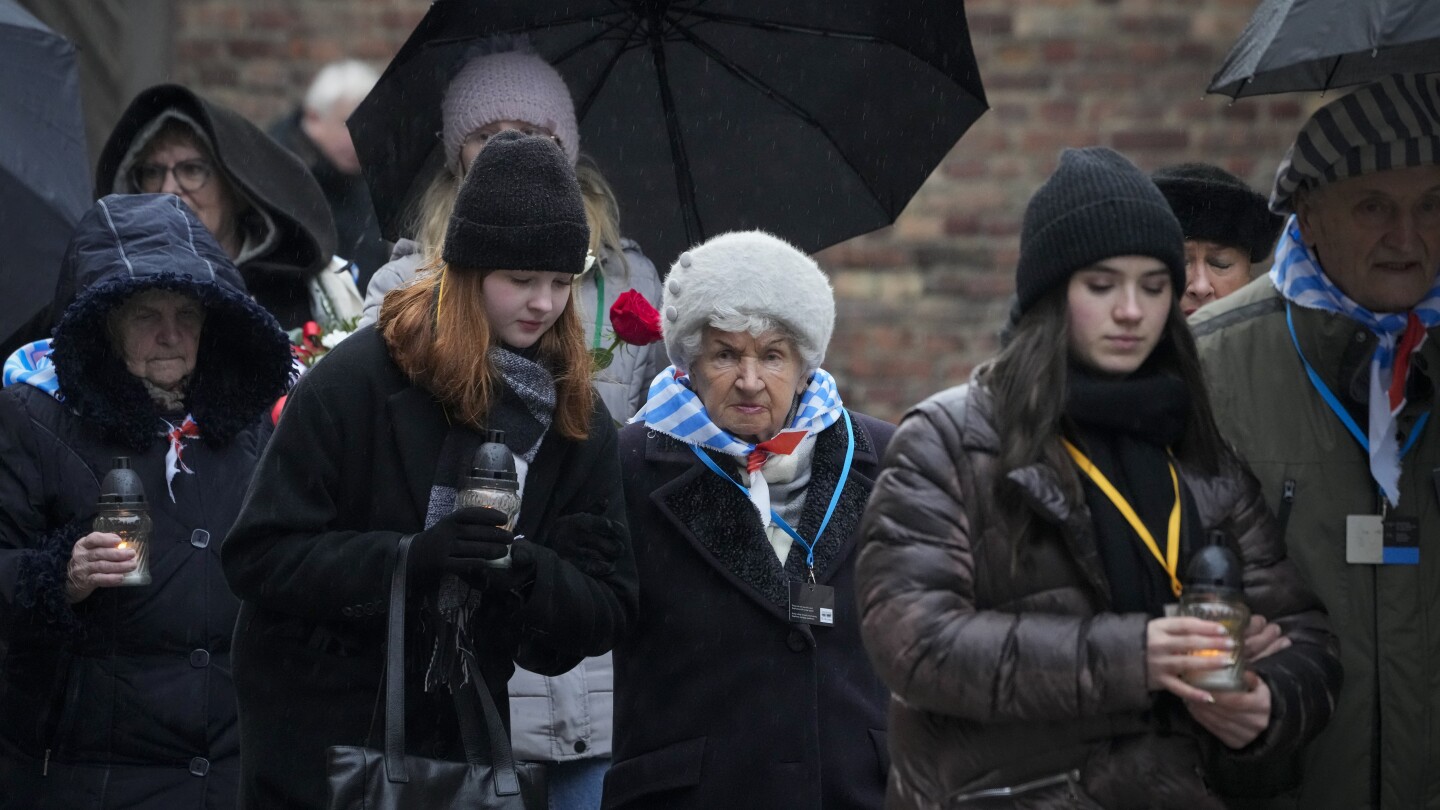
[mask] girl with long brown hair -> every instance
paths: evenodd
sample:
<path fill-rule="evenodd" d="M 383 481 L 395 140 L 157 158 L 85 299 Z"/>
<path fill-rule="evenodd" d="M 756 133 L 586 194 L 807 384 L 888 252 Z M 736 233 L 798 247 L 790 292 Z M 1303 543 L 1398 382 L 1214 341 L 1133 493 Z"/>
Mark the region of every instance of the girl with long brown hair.
<path fill-rule="evenodd" d="M 388 568 L 402 536 L 413 535 L 406 572 L 416 603 L 406 614 L 409 683 L 407 719 L 410 753 L 464 760 L 452 693 L 480 674 L 502 715 L 508 716 L 505 684 L 518 663 L 537 673 L 556 675 L 610 649 L 637 612 L 634 565 L 624 518 L 614 424 L 589 387 L 590 359 L 571 297 L 574 278 L 584 266 L 589 233 L 575 172 L 552 139 L 502 132 L 476 157 L 451 217 L 440 262 L 416 283 L 389 295 L 377 327 L 357 331 L 306 374 L 290 398 L 223 552 L 227 578 L 244 603 L 236 634 L 235 669 L 243 735 L 243 806 L 273 808 L 324 807 L 327 746 L 379 744 L 374 708 L 382 679 Z M 512 534 L 499 511 L 476 507 L 454 509 L 458 485 L 486 431 L 499 429 L 514 456 L 522 506 Z M 479 674 L 464 666 L 462 652 L 474 652 Z"/>
<path fill-rule="evenodd" d="M 1016 305 L 1005 347 L 969 384 L 940 393 L 911 410 L 894 436 L 864 519 L 857 579 L 866 647 L 891 691 L 889 808 L 1222 808 L 1219 792 L 1269 792 L 1284 787 L 1281 763 L 1324 727 L 1340 682 L 1335 642 L 1323 610 L 1289 561 L 1255 479 L 1215 428 L 1194 344 L 1177 303 L 1185 281 L 1182 231 L 1157 187 L 1129 161 L 1106 148 L 1064 151 L 1056 172 L 1029 201 L 1022 228 Z M 1240 652 L 1219 623 L 1173 615 L 1190 559 L 1211 542 L 1227 546 L 1242 564 L 1245 595 L 1256 616 L 1241 644 L 1249 669 L 1243 692 L 1206 691 L 1187 681 L 1198 673 L 1229 667 Z"/>

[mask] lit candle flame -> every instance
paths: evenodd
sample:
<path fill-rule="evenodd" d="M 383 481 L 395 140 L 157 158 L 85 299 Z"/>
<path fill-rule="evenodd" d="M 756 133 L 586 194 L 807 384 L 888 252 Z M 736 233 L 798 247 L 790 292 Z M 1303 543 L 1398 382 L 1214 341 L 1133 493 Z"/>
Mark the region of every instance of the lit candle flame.
<path fill-rule="evenodd" d="M 126 541 L 122 541 L 118 544 L 117 548 L 124 549 L 128 547 L 128 545 Z"/>

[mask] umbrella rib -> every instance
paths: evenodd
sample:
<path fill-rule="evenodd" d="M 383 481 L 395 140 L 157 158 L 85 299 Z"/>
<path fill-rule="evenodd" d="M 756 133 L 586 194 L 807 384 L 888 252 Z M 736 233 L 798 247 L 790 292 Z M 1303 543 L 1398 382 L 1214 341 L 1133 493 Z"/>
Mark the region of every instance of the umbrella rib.
<path fill-rule="evenodd" d="M 606 38 L 613 32 L 621 28 L 624 22 L 616 22 L 608 25 L 605 29 L 571 47 L 557 55 L 551 60 L 551 64 L 559 64 L 580 51 Z M 631 26 L 623 41 L 627 43 L 633 38 L 633 33 L 639 22 L 635 21 Z"/>
<path fill-rule="evenodd" d="M 883 43 L 887 40 L 872 34 L 822 29 L 795 24 L 772 22 L 689 8 L 685 13 L 689 16 L 715 22 L 772 31 L 868 42 Z"/>
<path fill-rule="evenodd" d="M 693 179 L 688 156 L 679 125 L 679 119 L 669 81 L 663 33 L 662 14 L 657 12 L 650 18 L 647 37 L 654 61 L 672 158 L 675 164 L 675 172 L 683 225 L 688 243 L 692 245 L 703 239 L 703 227 L 700 220 Z"/>
<path fill-rule="evenodd" d="M 607 79 L 622 56 L 627 52 L 638 46 L 628 44 L 635 38 L 634 34 L 640 23 L 637 18 L 629 28 L 624 42 L 614 53 L 605 65 L 599 76 L 585 96 L 576 105 L 576 114 L 577 120 L 583 121 L 592 105 L 605 85 Z M 572 52 L 573 50 L 555 61 L 560 62 Z M 621 27 L 617 24 L 611 30 Z M 597 41 L 593 39 L 589 42 Z"/>
<path fill-rule="evenodd" d="M 732 61 L 716 48 L 686 27 L 675 23 L 674 28 L 700 51 L 711 58 L 742 81 L 754 88 L 805 123 L 815 128 L 831 145 L 856 177 L 862 182 L 873 200 L 879 203 L 880 196 L 865 175 L 849 158 L 825 127 L 816 118 L 797 103 Z"/>

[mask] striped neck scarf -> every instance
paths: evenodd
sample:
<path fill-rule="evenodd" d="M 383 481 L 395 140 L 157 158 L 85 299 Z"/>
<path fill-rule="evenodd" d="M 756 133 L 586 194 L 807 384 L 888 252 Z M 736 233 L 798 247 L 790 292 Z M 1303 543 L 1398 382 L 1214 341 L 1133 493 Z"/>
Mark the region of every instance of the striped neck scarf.
<path fill-rule="evenodd" d="M 60 391 L 54 365 L 50 358 L 52 348 L 50 339 L 45 339 L 26 344 L 18 349 L 5 360 L 3 367 L 3 385 L 7 387 L 16 384 L 27 384 L 40 390 L 63 402 L 64 398 Z"/>
<path fill-rule="evenodd" d="M 819 433 L 839 420 L 843 406 L 833 376 L 821 368 L 815 371 L 800 398 L 796 412 L 788 427 L 771 439 L 757 444 L 744 441 L 716 425 L 691 387 L 689 378 L 670 366 L 657 375 L 650 387 L 646 404 L 629 422 L 644 424 L 651 429 L 670 436 L 686 444 L 715 451 L 744 460 L 749 480 L 749 497 L 759 514 L 763 525 L 768 527 L 771 522 L 769 486 L 763 475 L 763 465 L 771 455 L 789 455 L 807 436 Z"/>
<path fill-rule="evenodd" d="M 1398 417 L 1406 403 L 1405 395 L 1411 358 L 1424 345 L 1427 330 L 1440 325 L 1440 279 L 1435 283 L 1421 301 L 1407 313 L 1374 313 L 1349 298 L 1327 276 L 1303 243 L 1297 219 L 1292 214 L 1277 245 L 1270 278 L 1282 297 L 1298 306 L 1339 314 L 1364 326 L 1377 336 L 1378 343 L 1371 361 L 1368 414 L 1369 463 L 1372 477 L 1391 505 L 1399 505 L 1400 458 L 1398 436 Z"/>

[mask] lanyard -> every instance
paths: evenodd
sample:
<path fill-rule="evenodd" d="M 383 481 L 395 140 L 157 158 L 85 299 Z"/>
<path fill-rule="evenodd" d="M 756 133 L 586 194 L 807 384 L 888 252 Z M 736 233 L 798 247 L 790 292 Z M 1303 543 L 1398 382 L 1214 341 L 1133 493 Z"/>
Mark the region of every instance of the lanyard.
<path fill-rule="evenodd" d="M 1286 307 L 1287 325 L 1294 346 L 1312 385 L 1332 411 L 1366 452 L 1371 452 L 1368 437 L 1360 428 L 1347 410 L 1311 365 L 1301 349 L 1293 322 L 1291 304 L 1287 302 Z M 1399 453 L 1399 459 L 1403 459 L 1408 452 L 1415 444 L 1428 423 L 1430 412 L 1426 411 L 1419 417 Z"/>
<path fill-rule="evenodd" d="M 1091 460 L 1067 439 L 1062 439 L 1065 447 L 1080 470 L 1087 475 L 1116 507 L 1169 577 L 1173 593 L 1177 597 L 1181 596 L 1182 586 L 1177 577 L 1181 516 L 1181 502 L 1177 475 L 1173 462 L 1168 465 L 1176 497 L 1168 521 L 1166 553 L 1163 557 L 1151 532 L 1140 520 L 1135 510 Z"/>
<path fill-rule="evenodd" d="M 602 332 L 602 326 L 604 322 L 605 308 L 605 292 L 602 262 L 597 261 L 594 270 L 594 276 L 596 288 L 595 325 L 593 344 L 593 348 L 597 349 L 601 348 Z"/>
<path fill-rule="evenodd" d="M 841 409 L 847 432 L 847 449 L 840 476 L 833 492 L 825 515 L 817 531 L 814 544 L 807 541 L 772 509 L 771 514 L 772 520 L 806 550 L 806 563 L 812 583 L 814 579 L 814 550 L 833 516 L 852 465 L 855 443 L 853 429 L 848 412 Z M 690 445 L 691 449 L 699 459 L 717 475 L 733 484 L 748 496 L 749 489 L 737 482 L 723 471 L 715 462 L 696 445 Z"/>

